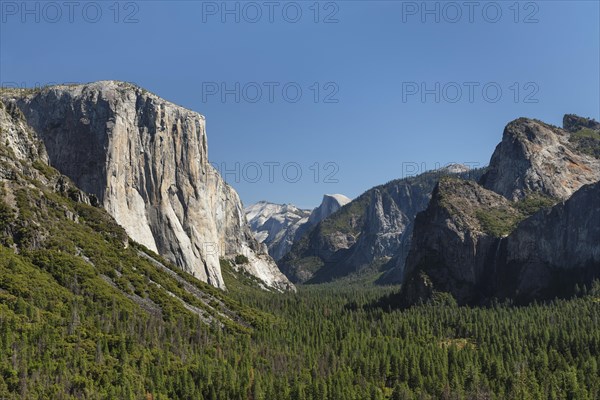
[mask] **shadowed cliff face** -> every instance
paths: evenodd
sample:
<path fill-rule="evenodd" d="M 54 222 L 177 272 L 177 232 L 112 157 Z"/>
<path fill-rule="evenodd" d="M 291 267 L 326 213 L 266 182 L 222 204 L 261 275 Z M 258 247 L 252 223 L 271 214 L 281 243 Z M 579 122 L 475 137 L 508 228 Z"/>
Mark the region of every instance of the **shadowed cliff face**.
<path fill-rule="evenodd" d="M 457 179 L 442 179 L 437 186 L 427 209 L 416 217 L 411 247 L 406 262 L 406 286 L 426 286 L 422 276 L 427 275 L 431 288 L 439 291 L 452 293 L 459 303 L 474 303 L 484 296 L 493 265 L 491 261 L 498 246 L 500 239 L 487 224 L 486 215 L 492 212 L 502 213 L 500 219 L 516 221 L 519 215 L 508 200 L 497 194 L 483 188 L 476 183 Z M 414 289 L 406 298 L 406 303 L 413 304 L 419 300 L 418 295 L 422 289 Z"/>
<path fill-rule="evenodd" d="M 400 301 L 406 306 L 428 299 L 436 291 L 449 292 L 461 303 L 477 304 L 495 298 L 512 298 L 522 301 L 572 294 L 575 284 L 589 284 L 593 278 L 600 276 L 600 183 L 600 164 L 588 147 L 589 141 L 582 146 L 572 132 L 549 126 L 538 121 L 520 119 L 508 124 L 503 139 L 494 152 L 489 169 L 478 184 L 459 180 L 442 179 L 437 187 L 427 209 L 416 217 L 411 247 L 406 260 L 406 273 Z M 579 124 L 594 127 L 593 121 L 578 119 L 571 115 L 568 124 L 581 137 Z M 594 132 L 584 131 L 585 135 L 594 138 Z"/>
<path fill-rule="evenodd" d="M 519 210 L 514 205 L 492 192 L 465 182 L 440 182 L 427 210 L 417 216 L 412 246 L 406 262 L 406 277 L 400 301 L 406 306 L 430 299 L 434 291 L 451 293 L 460 304 L 478 304 L 486 302 L 493 298 L 511 298 L 521 302 L 571 295 L 576 285 L 587 285 L 594 279 L 600 277 L 600 183 L 583 186 L 571 198 L 552 207 L 543 209 L 518 223 L 508 236 L 499 236 L 487 231 L 481 220 L 481 212 L 496 213 L 506 220 L 519 221 Z"/>
<path fill-rule="evenodd" d="M 6 164 L 16 164 L 15 160 L 19 162 L 25 162 L 30 163 L 35 161 L 39 161 L 45 164 L 48 164 L 48 156 L 43 146 L 40 146 L 35 134 L 25 121 L 22 112 L 13 104 L 5 104 L 0 100 L 0 140 L 3 162 Z M 3 168 L 2 173 L 9 174 L 8 168 Z"/>
<path fill-rule="evenodd" d="M 500 296 L 509 296 L 527 301 L 536 298 L 550 298 L 556 295 L 568 295 L 572 293 L 575 285 L 587 284 L 600 276 L 600 183 L 595 183 L 581 188 L 567 200 L 558 204 L 550 209 L 544 209 L 524 221 L 504 240 L 506 249 L 501 262 L 503 269 L 498 271 Z M 505 277 L 516 277 L 510 281 Z"/>
<path fill-rule="evenodd" d="M 106 81 L 85 85 L 53 87 L 29 94 L 5 94 L 5 100 L 16 104 L 23 112 L 28 122 L 45 143 L 51 165 L 72 179 L 82 190 L 96 195 L 103 206 L 127 232 L 132 239 L 165 256 L 200 279 L 219 287 L 224 288 L 218 257 L 232 257 L 238 254 L 246 254 L 251 262 L 245 267 L 270 286 L 280 289 L 292 287 L 250 234 L 238 195 L 208 163 L 204 116 L 172 104 L 140 88 L 121 82 Z"/>

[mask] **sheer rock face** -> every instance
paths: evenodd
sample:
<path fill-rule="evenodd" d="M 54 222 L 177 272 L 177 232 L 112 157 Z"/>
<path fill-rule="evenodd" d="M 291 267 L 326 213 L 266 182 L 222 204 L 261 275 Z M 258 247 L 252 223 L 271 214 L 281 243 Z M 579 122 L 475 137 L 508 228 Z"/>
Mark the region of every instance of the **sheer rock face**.
<path fill-rule="evenodd" d="M 366 222 L 356 242 L 348 256 L 349 264 L 355 268 L 359 268 L 363 265 L 367 265 L 373 261 L 379 259 L 387 260 L 396 252 L 402 236 L 411 219 L 416 213 L 412 208 L 416 199 L 421 196 L 428 197 L 428 193 L 412 193 L 409 186 L 393 186 L 390 191 L 376 189 L 370 192 L 370 200 L 365 215 Z"/>
<path fill-rule="evenodd" d="M 461 303 L 477 304 L 495 298 L 511 298 L 523 302 L 562 295 L 571 295 L 576 284 L 588 284 L 600 275 L 600 183 L 600 165 L 596 158 L 587 154 L 574 145 L 569 132 L 536 121 L 520 119 L 509 124 L 505 130 L 503 140 L 492 157 L 489 170 L 480 180 L 481 186 L 471 182 L 447 179 L 440 181 L 426 211 L 419 214 L 415 220 L 411 245 L 406 262 L 406 271 L 400 298 L 406 306 L 425 300 L 436 291 L 449 292 Z M 586 129 L 596 126 L 593 121 L 581 120 L 571 115 L 566 124 L 579 133 L 582 123 Z M 536 199 L 556 200 L 532 215 L 543 204 L 535 206 Z"/>
<path fill-rule="evenodd" d="M 52 87 L 33 93 L 4 95 L 5 101 L 17 105 L 46 146 L 51 165 L 69 177 L 84 191 L 95 195 L 103 206 L 127 232 L 131 238 L 166 257 L 198 278 L 220 288 L 225 288 L 218 259 L 245 253 L 252 262 L 246 268 L 259 276 L 270 286 L 281 290 L 292 287 L 270 258 L 261 252 L 261 247 L 253 238 L 247 226 L 239 196 L 208 163 L 204 116 L 172 104 L 140 88 L 121 82 L 105 81 L 86 85 Z"/>
<path fill-rule="evenodd" d="M 0 101 L 0 144 L 3 145 L 3 151 L 10 151 L 10 161 L 16 160 L 25 162 L 40 161 L 46 164 L 48 163 L 48 158 L 44 146 L 40 144 L 31 128 L 27 125 L 21 112 L 14 104 L 9 103 L 5 104 Z M 8 160 L 8 154 L 2 154 Z"/>
<path fill-rule="evenodd" d="M 510 218 L 518 217 L 518 211 L 504 198 L 473 183 L 462 181 L 440 181 L 427 210 L 417 216 L 412 243 L 406 262 L 405 280 L 401 295 L 401 301 L 405 306 L 428 300 L 435 291 L 451 293 L 460 304 L 479 304 L 488 302 L 492 298 L 510 298 L 522 302 L 572 294 L 576 284 L 583 285 L 600 276 L 600 183 L 583 186 L 566 201 L 544 209 L 525 219 L 507 236 L 499 237 L 486 233 L 476 215 L 482 210 L 499 210 Z"/>
<path fill-rule="evenodd" d="M 391 185 L 371 189 L 309 230 L 305 236 L 293 246 L 290 252 L 279 263 L 280 267 L 293 282 L 302 282 L 307 281 L 320 282 L 332 280 L 359 271 L 382 257 L 386 261 L 394 252 L 405 227 L 409 222 L 412 207 L 421 203 L 425 206 L 428 199 L 428 193 L 412 193 L 412 189 L 401 184 L 397 186 Z M 403 203 L 406 207 L 402 210 L 398 203 Z"/>
<path fill-rule="evenodd" d="M 307 228 L 313 227 L 326 218 L 334 213 L 342 207 L 350 202 L 352 200 L 347 197 L 341 194 L 325 194 L 320 205 L 312 211 L 309 217 L 308 222 Z"/>
<path fill-rule="evenodd" d="M 505 270 L 500 271 L 500 276 L 514 279 L 504 279 L 504 295 L 527 299 L 553 296 L 555 291 L 559 293 L 573 289 L 574 283 L 589 282 L 600 275 L 600 183 L 583 186 L 572 197 L 550 209 L 544 209 L 522 222 L 506 239 L 506 250 L 503 262 Z"/>
<path fill-rule="evenodd" d="M 568 131 L 548 125 L 539 121 L 522 118 L 512 122 L 505 128 L 502 141 L 496 148 L 492 156 L 488 172 L 484 176 L 481 181 L 482 185 L 486 188 L 502 195 L 511 200 L 521 199 L 531 192 L 539 192 L 552 197 L 563 200 L 568 198 L 583 185 L 593 183 L 600 180 L 600 161 L 592 156 L 578 151 L 569 139 L 571 135 Z M 567 122 L 567 126 L 575 126 L 578 122 Z M 566 121 L 575 121 L 572 117 Z"/>
<path fill-rule="evenodd" d="M 24 249 L 40 249 L 44 247 L 48 239 L 52 239 L 51 233 L 35 218 L 29 218 L 18 221 L 12 218 L 12 212 L 22 212 L 19 198 L 25 193 L 28 195 L 41 193 L 45 189 L 84 204 L 96 204 L 95 199 L 82 192 L 65 176 L 59 174 L 48 166 L 48 156 L 43 143 L 39 139 L 34 131 L 27 123 L 23 114 L 15 104 L 0 102 L 0 205 L 2 216 L 0 223 L 0 240 L 4 246 L 12 248 L 17 253 Z M 28 201 L 27 208 L 31 207 L 42 214 L 48 212 L 48 208 L 54 208 L 54 212 L 64 212 L 64 216 L 73 221 L 78 221 L 79 217 L 73 210 L 63 205 L 42 198 L 38 198 L 34 195 Z M 128 245 L 127 237 L 123 234 L 122 238 L 124 247 Z"/>
<path fill-rule="evenodd" d="M 484 291 L 494 265 L 492 261 L 500 239 L 486 232 L 480 220 L 480 213 L 492 210 L 501 210 L 508 215 L 516 216 L 517 212 L 512 207 L 509 201 L 503 197 L 480 186 L 474 182 L 445 178 L 438 183 L 428 207 L 424 212 L 419 213 L 415 221 L 412 243 L 406 261 L 405 273 L 406 287 L 411 290 L 406 292 L 404 301 L 411 305 L 423 299 L 412 297 L 426 292 L 424 285 L 439 291 L 452 293 L 459 303 L 469 303 L 476 302 Z"/>

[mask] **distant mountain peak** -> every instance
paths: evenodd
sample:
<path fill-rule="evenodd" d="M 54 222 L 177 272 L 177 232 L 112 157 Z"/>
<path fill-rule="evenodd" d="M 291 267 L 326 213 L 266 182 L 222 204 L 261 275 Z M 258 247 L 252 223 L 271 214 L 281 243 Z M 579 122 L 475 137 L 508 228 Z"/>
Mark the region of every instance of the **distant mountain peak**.
<path fill-rule="evenodd" d="M 323 197 L 323 201 L 327 198 L 332 198 L 336 200 L 341 204 L 343 203 L 345 204 L 351 201 L 351 199 L 346 196 L 342 194 L 325 194 Z"/>
<path fill-rule="evenodd" d="M 463 173 L 467 172 L 471 170 L 471 168 L 463 164 L 456 163 L 452 163 L 442 168 L 440 168 L 441 171 L 452 174 L 456 174 Z"/>
<path fill-rule="evenodd" d="M 246 217 L 257 241 L 266 244 L 270 254 L 276 261 L 282 258 L 291 248 L 294 242 L 300 239 L 304 233 L 324 219 L 352 200 L 341 194 L 325 194 L 320 205 L 313 210 L 301 209 L 292 204 L 276 204 L 265 201 L 258 202 L 245 208 Z"/>
<path fill-rule="evenodd" d="M 341 194 L 325 194 L 320 205 L 314 209 L 309 218 L 310 224 L 314 226 L 326 218 L 351 201 L 351 199 Z"/>

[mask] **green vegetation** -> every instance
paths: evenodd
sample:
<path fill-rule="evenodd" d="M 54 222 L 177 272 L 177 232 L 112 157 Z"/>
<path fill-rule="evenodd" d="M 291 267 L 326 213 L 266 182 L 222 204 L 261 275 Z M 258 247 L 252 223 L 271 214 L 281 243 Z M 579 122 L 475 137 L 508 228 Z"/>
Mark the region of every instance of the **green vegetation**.
<path fill-rule="evenodd" d="M 324 262 L 318 257 L 312 256 L 311 257 L 307 257 L 303 258 L 298 261 L 298 265 L 304 270 L 312 273 L 324 266 Z"/>
<path fill-rule="evenodd" d="M 557 202 L 557 200 L 549 196 L 544 195 L 539 193 L 531 193 L 521 200 L 516 203 L 516 207 L 524 216 L 528 216 L 532 215 L 541 209 L 550 207 L 554 206 Z"/>
<path fill-rule="evenodd" d="M 236 265 L 244 265 L 249 263 L 249 259 L 245 255 L 239 254 L 237 255 L 236 255 L 234 260 Z"/>
<path fill-rule="evenodd" d="M 522 218 L 522 216 L 516 213 L 507 211 L 506 209 L 481 209 L 474 212 L 484 232 L 493 236 L 498 237 L 506 236 L 513 231 Z"/>
<path fill-rule="evenodd" d="M 339 210 L 332 216 L 324 220 L 320 225 L 320 232 L 325 235 L 339 232 L 346 234 L 357 234 L 362 226 L 365 210 L 370 202 L 370 198 L 369 194 L 365 193 Z"/>
<path fill-rule="evenodd" d="M 572 133 L 569 139 L 571 143 L 573 143 L 578 150 L 594 157 L 600 159 L 600 131 L 587 128 L 583 128 L 578 131 L 574 133 Z"/>
<path fill-rule="evenodd" d="M 13 221 L 15 216 L 14 210 L 10 207 L 0 198 L 0 232 L 5 230 L 5 229 L 9 228 Z"/>
<path fill-rule="evenodd" d="M 47 164 L 39 160 L 37 160 L 32 163 L 32 166 L 43 174 L 47 179 L 51 179 L 57 176 L 58 172 Z"/>
<path fill-rule="evenodd" d="M 123 229 L 103 210 L 76 201 L 84 196 L 72 188 L 61 194 L 35 180 L 25 172 L 11 174 L 0 189 L 0 399 L 76 399 L 379 400 L 528 399 L 542 400 L 597 399 L 600 395 L 600 301 L 600 288 L 579 288 L 580 297 L 524 307 L 496 304 L 488 308 L 459 307 L 451 296 L 438 292 L 431 303 L 405 310 L 396 309 L 391 301 L 399 287 L 374 287 L 366 277 L 354 282 L 348 279 L 335 284 L 301 287 L 298 293 L 279 294 L 258 289 L 260 282 L 235 265 L 248 259 L 220 260 L 228 293 L 201 282 L 139 244 L 129 242 Z M 529 212 L 541 201 L 531 200 L 522 207 Z M 53 176 L 57 172 L 38 165 L 44 175 Z M 9 172 L 11 163 L 0 164 Z"/>
<path fill-rule="evenodd" d="M 0 167 L 12 172 L 12 180 L 4 180 L 0 189 L 0 398 L 55 399 L 100 398 L 139 399 L 150 393 L 155 398 L 198 398 L 186 391 L 191 381 L 182 379 L 193 374 L 210 386 L 210 375 L 224 360 L 215 355 L 222 335 L 232 342 L 245 344 L 253 328 L 268 323 L 269 318 L 259 311 L 251 309 L 217 289 L 197 280 L 136 243 L 129 242 L 124 230 L 103 210 L 75 201 L 86 197 L 74 188 L 68 188 L 65 193 L 56 193 L 52 183 L 47 186 L 34 179 L 36 175 L 30 165 L 20 165 L 1 159 Z M 47 176 L 59 176 L 55 170 L 38 161 L 33 165 Z M 208 345 L 213 351 L 198 351 Z"/>
<path fill-rule="evenodd" d="M 600 132 L 596 130 L 593 130 L 589 128 L 581 128 L 580 130 L 572 134 L 572 137 L 577 138 L 591 138 L 595 139 L 600 140 Z"/>
<path fill-rule="evenodd" d="M 557 200 L 549 196 L 537 193 L 531 193 L 521 200 L 514 203 L 514 207 L 507 208 L 483 209 L 476 210 L 475 214 L 484 231 L 496 237 L 501 237 L 510 234 L 522 220 L 532 215 L 541 209 L 551 207 L 556 204 Z"/>
<path fill-rule="evenodd" d="M 134 256 L 137 245 L 117 251 L 110 244 L 120 243 L 113 233 L 92 235 L 87 229 L 74 239 L 90 261 L 68 254 L 71 244 L 61 236 L 51 250 L 28 251 L 27 255 L 16 255 L 12 250 L 0 248 L 0 397 L 10 399 L 77 398 L 162 399 L 359 399 L 596 399 L 600 393 L 600 332 L 596 323 L 600 316 L 596 290 L 581 298 L 519 308 L 506 305 L 475 309 L 459 306 L 440 295 L 440 300 L 404 311 L 373 305 L 383 294 L 396 292 L 397 288 L 376 288 L 345 284 L 302 287 L 298 294 L 273 294 L 246 286 L 232 287 L 232 265 L 225 266 L 225 276 L 231 292 L 226 296 L 229 308 L 234 306 L 253 314 L 258 323 L 245 332 L 204 323 L 166 296 L 154 291 L 156 281 L 183 297 L 177 283 Z M 133 294 L 126 295 L 114 288 L 104 276 L 120 277 L 151 304 L 160 304 L 160 313 L 142 308 Z M 79 232 L 75 223 L 65 225 L 70 236 Z M 193 281 L 194 285 L 206 289 L 201 282 Z"/>
<path fill-rule="evenodd" d="M 27 210 L 33 220 L 45 214 L 44 228 L 51 234 L 43 249 L 25 249 L 19 254 L 0 246 L 0 398 L 15 399 L 104 399 L 246 399 L 261 400 L 415 399 L 596 399 L 600 394 L 600 331 L 596 325 L 600 316 L 599 289 L 581 289 L 582 298 L 521 307 L 498 305 L 488 308 L 458 307 L 451 297 L 441 293 L 429 304 L 402 311 L 379 300 L 398 291 L 398 287 L 378 288 L 360 282 L 301 287 L 299 293 L 276 294 L 257 289 L 255 278 L 243 277 L 228 260 L 221 260 L 228 291 L 227 295 L 172 267 L 171 274 L 138 255 L 143 252 L 164 265 L 169 263 L 136 243 L 124 249 L 122 231 L 104 212 L 51 193 L 27 197 L 32 202 L 47 205 Z M 232 317 L 206 323 L 183 306 L 179 298 L 215 317 L 217 310 Z M 65 220 L 60 205 L 79 212 L 79 223 Z M 201 291 L 193 296 L 188 284 Z M 27 207 L 22 194 L 20 207 Z M 210 305 L 202 303 L 203 295 Z"/>
<path fill-rule="evenodd" d="M 371 306 L 386 291 L 390 293 L 398 289 L 370 289 L 360 285 L 326 285 L 302 287 L 297 295 L 276 296 L 258 293 L 233 294 L 244 303 L 274 314 L 279 322 L 268 329 L 255 331 L 252 338 L 258 347 L 267 346 L 271 369 L 262 370 L 260 386 L 266 396 L 256 398 L 302 399 L 596 399 L 600 391 L 598 370 L 600 333 L 593 320 L 600 315 L 600 309 L 593 296 L 519 308 L 506 305 L 475 309 L 462 307 L 441 295 L 437 302 L 403 311 Z"/>
<path fill-rule="evenodd" d="M 239 268 L 227 259 L 220 259 L 220 264 L 225 284 L 228 289 L 235 292 L 253 292 L 257 289 L 266 289 L 263 282 L 255 276 L 249 273 L 245 269 Z M 265 314 L 263 317 L 267 317 Z M 254 318 L 250 319 L 254 321 Z"/>

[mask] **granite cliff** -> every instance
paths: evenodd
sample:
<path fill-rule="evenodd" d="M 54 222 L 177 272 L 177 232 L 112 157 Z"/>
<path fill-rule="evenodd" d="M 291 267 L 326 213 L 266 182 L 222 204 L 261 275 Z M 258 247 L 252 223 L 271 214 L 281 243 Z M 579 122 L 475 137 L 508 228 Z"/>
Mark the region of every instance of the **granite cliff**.
<path fill-rule="evenodd" d="M 248 257 L 248 262 L 240 267 L 261 279 L 267 286 L 280 290 L 293 288 L 258 242 L 253 237 L 248 227 L 239 197 L 208 162 L 205 119 L 202 115 L 171 103 L 139 87 L 124 82 L 105 81 L 83 85 L 55 86 L 37 90 L 4 90 L 0 97 L 10 107 L 17 107 L 45 146 L 50 164 L 73 181 L 83 192 L 91 194 L 125 230 L 133 240 L 158 253 L 198 278 L 220 288 L 225 288 L 220 266 L 220 258 L 232 258 L 240 254 Z"/>
<path fill-rule="evenodd" d="M 154 253 L 131 241 L 124 229 L 99 205 L 95 197 L 80 190 L 71 180 L 49 165 L 49 159 L 44 145 L 16 105 L 0 101 L 0 266 L 2 270 L 0 280 L 4 318 L 16 299 L 35 305 L 38 317 L 31 324 L 44 321 L 44 336 L 52 324 L 57 324 L 58 336 L 65 337 L 73 330 L 81 326 L 87 335 L 103 324 L 99 318 L 94 324 L 80 317 L 88 307 L 95 307 L 94 319 L 101 311 L 115 315 L 124 315 L 128 319 L 143 315 L 156 326 L 173 321 L 174 315 L 204 324 L 247 332 L 252 323 L 240 315 L 251 315 L 246 307 L 229 299 L 226 293 L 198 280 Z M 74 319 L 64 319 L 70 304 L 73 308 Z"/>
<path fill-rule="evenodd" d="M 405 277 L 400 300 L 405 306 L 429 299 L 435 292 L 449 292 L 460 303 L 475 304 L 488 302 L 493 298 L 511 298 L 522 302 L 573 293 L 575 285 L 586 285 L 600 275 L 600 198 L 598 194 L 600 177 L 600 161 L 594 154 L 599 125 L 593 121 L 570 115 L 565 117 L 565 130 L 537 121 L 522 118 L 507 124 L 502 140 L 492 156 L 488 170 L 478 183 L 445 179 L 440 181 L 426 210 L 417 216 L 410 248 L 406 260 Z M 581 143 L 581 137 L 592 139 Z"/>
<path fill-rule="evenodd" d="M 508 124 L 504 131 L 502 140 L 493 153 L 488 171 L 481 180 L 482 186 L 513 200 L 523 199 L 529 192 L 538 192 L 559 199 L 565 199 L 572 195 L 580 186 L 600 180 L 600 160 L 585 152 L 572 142 L 576 135 L 566 130 L 555 127 L 536 120 L 521 118 Z M 566 117 L 568 126 L 572 129 L 577 124 Z"/>

